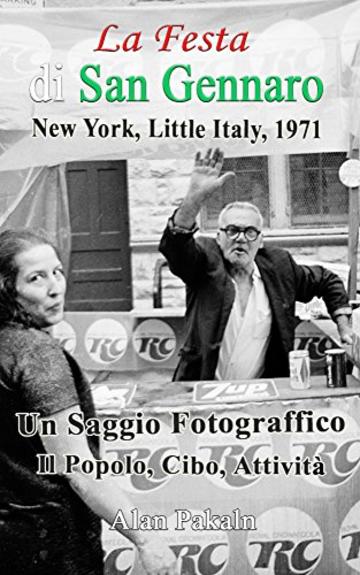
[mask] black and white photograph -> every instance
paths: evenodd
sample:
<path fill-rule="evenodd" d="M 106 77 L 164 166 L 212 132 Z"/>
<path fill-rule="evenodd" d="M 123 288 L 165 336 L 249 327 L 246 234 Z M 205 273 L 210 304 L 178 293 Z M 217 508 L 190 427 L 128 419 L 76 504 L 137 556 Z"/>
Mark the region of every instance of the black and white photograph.
<path fill-rule="evenodd" d="M 359 249 L 360 203 L 360 0 L 72 0 L 0 0 L 0 575 L 360 575 L 360 304 Z"/>

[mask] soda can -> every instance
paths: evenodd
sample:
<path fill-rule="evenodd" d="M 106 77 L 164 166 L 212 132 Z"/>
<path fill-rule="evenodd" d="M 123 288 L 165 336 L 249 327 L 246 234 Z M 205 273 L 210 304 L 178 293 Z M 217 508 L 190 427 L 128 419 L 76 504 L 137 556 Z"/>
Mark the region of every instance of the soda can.
<path fill-rule="evenodd" d="M 310 363 L 309 354 L 307 350 L 296 350 L 289 352 L 290 383 L 291 388 L 296 389 L 308 389 L 310 386 Z"/>
<path fill-rule="evenodd" d="M 326 367 L 327 387 L 331 388 L 342 387 L 346 387 L 346 354 L 345 350 L 341 349 L 331 349 L 326 351 L 325 350 L 326 362 Z"/>

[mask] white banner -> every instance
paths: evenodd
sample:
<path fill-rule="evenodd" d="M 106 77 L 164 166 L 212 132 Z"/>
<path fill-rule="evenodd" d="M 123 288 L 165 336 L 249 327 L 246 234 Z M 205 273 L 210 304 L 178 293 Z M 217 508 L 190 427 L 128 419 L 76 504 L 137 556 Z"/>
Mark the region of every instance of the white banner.
<path fill-rule="evenodd" d="M 348 150 L 351 133 L 358 135 L 360 1 L 322 0 L 316 2 L 245 2 L 199 5 L 143 6 L 116 8 L 52 9 L 26 11 L 0 10 L 0 170 L 9 170 L 76 160 L 144 157 L 151 158 L 190 156 L 200 147 L 221 145 L 227 155 L 253 155 L 335 151 Z"/>
<path fill-rule="evenodd" d="M 39 8 L 44 7 L 44 0 L 0 0 L 0 8 Z"/>

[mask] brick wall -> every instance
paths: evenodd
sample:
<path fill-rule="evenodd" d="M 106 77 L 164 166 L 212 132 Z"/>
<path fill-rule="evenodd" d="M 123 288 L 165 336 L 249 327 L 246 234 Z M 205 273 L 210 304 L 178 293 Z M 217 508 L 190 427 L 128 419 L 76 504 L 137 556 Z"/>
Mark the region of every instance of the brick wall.
<path fill-rule="evenodd" d="M 141 241 L 158 241 L 169 216 L 182 199 L 186 191 L 194 159 L 157 160 L 151 161 L 143 160 L 128 162 L 130 227 L 131 243 L 141 238 Z M 161 255 L 156 251 L 133 250 L 132 259 L 133 282 L 134 288 L 134 307 L 142 307 L 152 306 L 153 279 L 155 262 Z M 183 291 L 175 288 L 178 283 L 171 280 L 167 284 L 165 290 L 167 298 L 167 304 L 174 306 L 183 305 Z"/>

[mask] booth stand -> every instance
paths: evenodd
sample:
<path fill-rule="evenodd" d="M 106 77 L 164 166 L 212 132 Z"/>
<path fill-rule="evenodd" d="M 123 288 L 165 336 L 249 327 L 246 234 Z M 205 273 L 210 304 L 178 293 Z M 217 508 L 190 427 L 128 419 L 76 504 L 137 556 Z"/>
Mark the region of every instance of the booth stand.
<path fill-rule="evenodd" d="M 291 574 L 354 575 L 360 570 L 360 382 L 348 375 L 347 388 L 329 389 L 324 376 L 312 377 L 310 390 L 292 391 L 288 379 L 258 380 L 246 387 L 242 382 L 219 382 L 223 387 L 217 393 L 214 382 L 188 383 L 147 384 L 138 386 L 128 407 L 100 407 L 99 414 L 103 421 L 108 417 L 153 419 L 159 422 L 159 430 L 156 434 L 137 433 L 132 440 L 102 441 L 102 457 L 108 461 L 142 460 L 151 473 L 117 475 L 119 486 L 130 495 L 135 508 L 151 518 L 166 517 L 163 536 L 180 559 L 182 575 L 287 575 Z M 125 537 L 104 525 L 103 538 L 106 555 L 106 575 L 141 575 L 143 571 L 134 548 Z M 308 472 L 315 462 L 322 462 L 323 474 L 305 473 L 304 460 L 310 461 Z M 232 522 L 231 528 L 213 529 L 207 520 L 210 516 L 220 516 L 223 527 Z M 198 474 L 193 461 L 206 470 Z M 212 474 L 217 465 L 220 471 Z M 229 395 L 224 403 L 224 393 Z"/>

